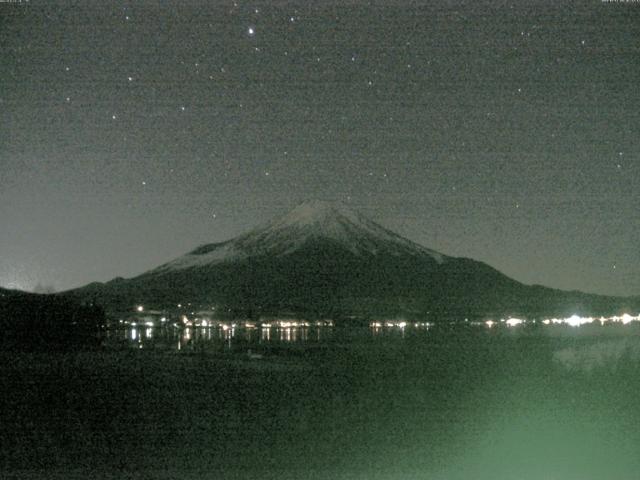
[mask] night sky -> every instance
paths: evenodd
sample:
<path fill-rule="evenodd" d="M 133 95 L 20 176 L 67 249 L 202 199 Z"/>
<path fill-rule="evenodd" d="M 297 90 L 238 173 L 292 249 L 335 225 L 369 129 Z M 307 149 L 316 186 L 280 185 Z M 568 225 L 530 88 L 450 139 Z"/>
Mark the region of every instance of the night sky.
<path fill-rule="evenodd" d="M 60 290 L 121 276 L 133 276 L 183 254 L 201 244 L 229 239 L 308 199 L 335 200 L 356 209 L 399 234 L 443 253 L 485 261 L 518 281 L 605 294 L 640 295 L 640 3 L 540 1 L 327 2 L 165 1 L 0 1 L 0 286 L 24 289 L 47 286 Z"/>

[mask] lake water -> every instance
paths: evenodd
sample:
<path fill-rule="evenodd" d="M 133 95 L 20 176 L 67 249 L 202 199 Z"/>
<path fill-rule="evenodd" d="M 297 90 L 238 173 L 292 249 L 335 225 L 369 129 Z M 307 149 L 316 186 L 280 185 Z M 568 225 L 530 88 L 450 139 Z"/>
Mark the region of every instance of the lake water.
<path fill-rule="evenodd" d="M 172 349 L 178 351 L 206 350 L 212 352 L 231 352 L 246 347 L 260 350 L 265 347 L 281 344 L 297 344 L 311 346 L 330 341 L 334 338 L 334 327 L 323 324 L 318 325 L 312 324 L 299 325 L 295 322 L 286 322 L 287 326 L 263 325 L 247 322 L 230 322 L 208 327 L 182 327 L 178 328 L 173 325 L 156 327 L 143 325 L 129 326 L 108 331 L 106 335 L 106 343 L 112 345 L 118 344 L 134 348 L 161 349 Z"/>
<path fill-rule="evenodd" d="M 1 355 L 0 388 L 2 392 L 0 472 L 4 478 L 137 478 L 331 479 L 540 480 L 636 479 L 640 468 L 640 406 L 640 327 L 634 323 L 626 325 L 541 326 L 471 325 L 338 327 L 324 326 L 226 326 L 187 328 L 137 326 L 110 332 L 101 351 L 66 354 Z"/>
<path fill-rule="evenodd" d="M 425 342 L 444 336 L 454 338 L 462 332 L 471 332 L 479 338 L 485 336 L 519 338 L 551 337 L 581 339 L 585 342 L 610 338 L 630 338 L 640 335 L 640 321 L 627 324 L 616 323 L 602 324 L 598 323 L 575 326 L 564 324 L 526 324 L 483 322 L 467 322 L 437 323 L 399 321 L 371 322 L 368 327 L 335 327 L 333 322 L 327 320 L 315 322 L 296 320 L 256 322 L 237 321 L 219 322 L 206 326 L 157 325 L 140 323 L 109 329 L 105 334 L 105 345 L 149 350 L 201 351 L 225 353 L 239 352 L 249 348 L 254 354 L 277 347 L 295 346 L 303 349 L 338 343 L 357 345 L 375 341 L 380 344 L 405 340 L 409 343 L 421 340 Z"/>

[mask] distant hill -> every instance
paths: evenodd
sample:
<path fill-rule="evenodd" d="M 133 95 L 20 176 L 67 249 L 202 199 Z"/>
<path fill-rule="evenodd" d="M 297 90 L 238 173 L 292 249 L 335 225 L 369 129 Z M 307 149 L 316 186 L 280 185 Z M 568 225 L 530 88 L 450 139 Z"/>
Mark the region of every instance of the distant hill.
<path fill-rule="evenodd" d="M 99 343 L 98 334 L 105 322 L 105 316 L 102 308 L 91 305 L 82 305 L 72 297 L 47 294 L 38 294 L 0 288 L 0 345 L 3 349 L 40 350 L 57 350 L 79 346 L 86 347 Z"/>
<path fill-rule="evenodd" d="M 203 245 L 189 253 L 131 279 L 119 278 L 103 284 L 96 283 L 65 293 L 83 301 L 94 300 L 112 312 L 130 310 L 135 304 L 147 304 L 157 308 L 175 308 L 177 304 L 212 306 L 232 316 L 246 317 L 287 312 L 310 317 L 363 317 L 404 316 L 420 318 L 480 318 L 509 315 L 534 316 L 584 314 L 611 314 L 640 308 L 640 299 L 601 296 L 525 285 L 510 278 L 484 263 L 465 258 L 450 257 L 412 242 L 386 229 L 352 210 L 326 202 L 306 202 L 284 216 L 226 242 Z"/>

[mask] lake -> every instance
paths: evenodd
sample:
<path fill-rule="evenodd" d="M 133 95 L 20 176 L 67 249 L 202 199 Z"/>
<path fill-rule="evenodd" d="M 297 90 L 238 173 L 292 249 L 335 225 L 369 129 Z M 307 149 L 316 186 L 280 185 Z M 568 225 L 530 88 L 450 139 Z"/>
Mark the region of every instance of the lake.
<path fill-rule="evenodd" d="M 181 328 L 138 325 L 112 331 L 105 337 L 104 349 L 64 354 L 1 354 L 0 466 L 4 478 L 66 478 L 409 479 L 559 479 L 635 479 L 640 468 L 640 409 L 636 398 L 640 388 L 640 326 L 635 322 L 629 324 L 568 326 L 564 325 L 403 325 L 339 328 L 326 325 L 269 326 L 247 325 Z"/>

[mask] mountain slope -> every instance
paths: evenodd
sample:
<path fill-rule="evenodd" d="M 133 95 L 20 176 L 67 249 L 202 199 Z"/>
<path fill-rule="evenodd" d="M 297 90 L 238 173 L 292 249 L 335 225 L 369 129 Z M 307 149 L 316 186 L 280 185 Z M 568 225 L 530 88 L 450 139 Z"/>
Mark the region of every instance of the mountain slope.
<path fill-rule="evenodd" d="M 568 292 L 521 284 L 483 263 L 468 259 L 450 257 L 426 248 L 399 236 L 353 211 L 324 202 L 308 202 L 297 207 L 288 214 L 227 242 L 204 245 L 187 254 L 132 279 L 117 279 L 105 284 L 91 284 L 70 294 L 97 301 L 111 311 L 126 310 L 139 303 L 170 309 L 186 302 L 198 307 L 215 306 L 231 315 L 250 316 L 287 312 L 309 316 L 381 316 L 404 315 L 443 317 L 478 317 L 509 314 L 531 315 L 585 313 L 609 313 L 628 304 L 631 300 Z"/>

